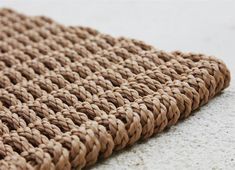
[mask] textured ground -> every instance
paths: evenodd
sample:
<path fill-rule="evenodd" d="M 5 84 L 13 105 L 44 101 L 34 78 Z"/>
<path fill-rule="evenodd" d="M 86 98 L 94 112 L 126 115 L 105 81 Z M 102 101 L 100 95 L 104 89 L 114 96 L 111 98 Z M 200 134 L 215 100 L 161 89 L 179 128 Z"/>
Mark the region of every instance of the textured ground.
<path fill-rule="evenodd" d="M 143 40 L 161 49 L 171 51 L 177 49 L 185 51 L 203 52 L 207 54 L 214 55 L 224 60 L 230 69 L 232 74 L 232 79 L 235 72 L 235 60 L 234 56 L 235 34 L 235 3 L 231 1 L 195 1 L 191 0 L 187 1 L 137 1 L 131 0 L 127 1 L 119 0 L 114 0 L 88 1 L 73 0 L 69 1 L 55 0 L 57 1 L 35 0 L 29 1 L 25 0 L 17 1 L 16 0 L 8 1 L 0 0 L 0 7 L 10 7 L 30 15 L 35 15 L 44 14 L 64 24 L 77 25 L 84 25 L 93 27 L 103 32 L 111 34 L 116 36 L 120 35 L 132 37 Z M 235 82 L 233 78 L 230 87 L 214 99 L 208 104 L 195 113 L 188 119 L 171 128 L 171 129 L 144 142 L 137 144 L 131 148 L 117 153 L 107 160 L 100 162 L 90 169 L 94 170 L 111 169 L 173 169 L 211 169 L 215 170 L 220 169 L 235 169 Z"/>

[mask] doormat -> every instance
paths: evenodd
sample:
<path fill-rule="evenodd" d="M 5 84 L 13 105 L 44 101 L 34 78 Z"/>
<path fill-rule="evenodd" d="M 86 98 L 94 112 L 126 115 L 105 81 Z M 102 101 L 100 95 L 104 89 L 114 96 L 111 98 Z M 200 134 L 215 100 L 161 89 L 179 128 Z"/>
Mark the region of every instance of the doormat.
<path fill-rule="evenodd" d="M 46 17 L 40 16 L 29 17 L 9 9 L 0 9 L 0 16 L 0 146 L 0 169 L 80 169 L 93 164 L 99 159 L 107 158 L 115 151 L 132 145 L 136 142 L 150 137 L 177 123 L 181 119 L 185 119 L 195 110 L 206 103 L 217 94 L 228 86 L 230 81 L 230 73 L 225 64 L 221 61 L 213 57 L 195 53 L 185 53 L 178 51 L 169 53 L 155 48 L 141 41 L 123 37 L 115 38 L 109 35 L 103 34 L 91 28 L 76 26 L 64 26 Z"/>

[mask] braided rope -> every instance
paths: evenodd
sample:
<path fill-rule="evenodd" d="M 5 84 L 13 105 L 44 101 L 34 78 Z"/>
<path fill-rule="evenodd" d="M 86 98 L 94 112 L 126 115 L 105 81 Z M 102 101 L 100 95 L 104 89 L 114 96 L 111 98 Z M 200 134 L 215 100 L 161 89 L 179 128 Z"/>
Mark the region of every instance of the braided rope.
<path fill-rule="evenodd" d="M 168 53 L 157 49 L 140 41 L 123 37 L 114 38 L 87 27 L 66 27 L 57 23 L 46 17 L 29 17 L 8 9 L 0 9 L 0 119 L 0 165 L 1 169 L 79 169 L 93 164 L 101 157 L 106 158 L 110 156 L 114 150 L 119 150 L 131 145 L 141 139 L 145 139 L 177 123 L 179 119 L 187 118 L 190 113 L 206 103 L 213 97 L 228 86 L 230 81 L 230 73 L 225 64 L 214 57 L 191 53 L 183 53 L 179 51 Z"/>

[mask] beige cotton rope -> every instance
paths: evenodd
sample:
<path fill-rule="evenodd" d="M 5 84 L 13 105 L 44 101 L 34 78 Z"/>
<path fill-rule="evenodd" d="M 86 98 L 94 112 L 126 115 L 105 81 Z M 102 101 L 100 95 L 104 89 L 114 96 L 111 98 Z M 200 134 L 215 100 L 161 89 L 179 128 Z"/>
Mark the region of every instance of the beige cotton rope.
<path fill-rule="evenodd" d="M 213 97 L 228 86 L 230 81 L 230 74 L 224 63 L 216 58 L 200 54 L 176 52 L 168 53 L 157 49 L 140 41 L 121 37 L 115 38 L 98 32 L 90 28 L 82 27 L 64 26 L 45 17 L 29 17 L 8 9 L 0 9 L 0 159 L 0 169 L 79 169 L 94 164 L 98 158 L 108 158 L 113 151 L 122 149 L 133 144 L 138 140 L 145 139 L 175 124 L 181 119 L 187 118 L 190 113 L 206 103 Z"/>

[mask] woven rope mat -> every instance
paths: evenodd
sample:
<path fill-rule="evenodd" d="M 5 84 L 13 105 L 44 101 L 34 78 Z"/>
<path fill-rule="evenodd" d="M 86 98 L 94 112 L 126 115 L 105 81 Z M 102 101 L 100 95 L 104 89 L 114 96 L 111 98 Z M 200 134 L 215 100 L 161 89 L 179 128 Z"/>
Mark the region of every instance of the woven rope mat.
<path fill-rule="evenodd" d="M 224 63 L 218 59 L 200 54 L 176 52 L 168 53 L 157 49 L 140 41 L 124 38 L 114 38 L 108 35 L 102 34 L 90 28 L 80 27 L 66 27 L 57 23 L 46 17 L 29 17 L 7 9 L 0 9 L 0 16 L 0 135 L 0 169 L 78 169 L 95 163 L 98 158 L 108 158 L 113 151 L 122 149 L 133 144 L 138 140 L 145 139 L 173 125 L 178 121 L 189 116 L 191 112 L 207 102 L 214 96 L 229 85 L 230 79 L 230 74 Z"/>

